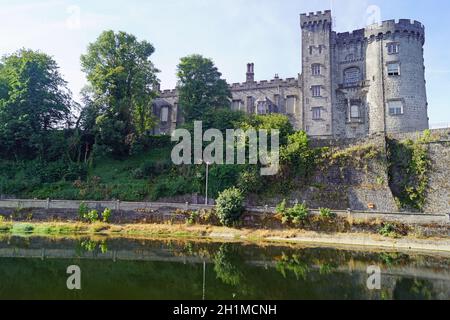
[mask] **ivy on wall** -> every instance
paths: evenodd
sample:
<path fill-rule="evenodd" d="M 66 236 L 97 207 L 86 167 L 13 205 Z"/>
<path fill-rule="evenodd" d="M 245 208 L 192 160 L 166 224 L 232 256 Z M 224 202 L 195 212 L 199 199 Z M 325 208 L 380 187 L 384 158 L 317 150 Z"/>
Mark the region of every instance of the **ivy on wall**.
<path fill-rule="evenodd" d="M 411 209 L 423 211 L 426 201 L 426 196 L 429 184 L 429 174 L 431 167 L 431 160 L 428 153 L 428 144 L 432 139 L 429 131 L 425 131 L 422 137 L 416 141 L 411 140 L 399 141 L 387 138 L 387 148 L 389 176 L 389 183 L 392 191 L 398 203 L 399 209 Z"/>

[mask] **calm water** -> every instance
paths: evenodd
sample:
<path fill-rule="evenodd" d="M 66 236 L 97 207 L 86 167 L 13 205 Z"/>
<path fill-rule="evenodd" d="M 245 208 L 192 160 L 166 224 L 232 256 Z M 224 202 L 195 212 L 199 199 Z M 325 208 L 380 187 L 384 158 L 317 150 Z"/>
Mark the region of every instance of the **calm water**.
<path fill-rule="evenodd" d="M 448 258 L 415 254 L 411 255 L 391 252 L 371 252 L 293 247 L 262 247 L 238 244 L 216 244 L 176 241 L 152 241 L 113 239 L 72 239 L 56 240 L 41 238 L 25 238 L 10 237 L 0 239 L 0 299 L 191 299 L 312 299 L 450 299 L 450 262 Z M 66 270 L 69 265 L 80 266 L 82 291 L 69 291 L 66 285 L 67 277 Z M 369 290 L 367 286 L 367 268 L 374 265 L 382 269 L 382 290 Z"/>

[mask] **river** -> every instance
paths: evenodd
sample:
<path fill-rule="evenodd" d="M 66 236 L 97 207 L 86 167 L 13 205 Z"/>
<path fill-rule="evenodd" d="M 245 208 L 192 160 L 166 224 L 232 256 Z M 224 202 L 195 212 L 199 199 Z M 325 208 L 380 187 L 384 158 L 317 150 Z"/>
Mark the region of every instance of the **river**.
<path fill-rule="evenodd" d="M 185 300 L 260 299 L 264 300 L 337 299 L 450 299 L 450 257 L 437 254 L 404 253 L 385 251 L 374 252 L 357 249 L 318 248 L 301 246 L 260 245 L 237 243 L 217 243 L 169 239 L 151 240 L 108 238 L 51 238 L 6 236 L 0 239 L 0 299 L 128 299 Z M 69 290 L 67 285 L 69 265 L 79 267 L 81 290 Z M 382 272 L 378 275 L 371 272 L 378 269 Z M 376 286 L 378 279 L 380 287 L 373 288 L 371 284 Z"/>

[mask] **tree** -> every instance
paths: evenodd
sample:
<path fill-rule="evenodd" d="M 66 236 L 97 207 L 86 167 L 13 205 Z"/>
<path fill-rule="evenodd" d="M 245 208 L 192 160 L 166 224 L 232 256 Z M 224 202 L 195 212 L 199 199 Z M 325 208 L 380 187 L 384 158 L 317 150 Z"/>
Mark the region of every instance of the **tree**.
<path fill-rule="evenodd" d="M 133 35 L 122 32 L 104 31 L 95 42 L 89 45 L 87 53 L 81 57 L 82 70 L 87 74 L 87 78 L 93 90 L 93 99 L 98 108 L 99 116 L 96 122 L 98 132 L 97 143 L 109 147 L 115 155 L 125 155 L 129 150 L 130 142 L 134 136 L 140 137 L 148 132 L 155 124 L 152 111 L 152 100 L 156 95 L 156 89 L 158 82 L 157 76 L 158 71 L 154 66 L 150 59 L 155 50 L 152 44 L 146 41 L 140 41 Z"/>
<path fill-rule="evenodd" d="M 186 122 L 189 123 L 198 120 L 202 120 L 204 115 L 209 111 L 228 107 L 231 99 L 231 93 L 228 85 L 225 80 L 221 79 L 222 75 L 215 66 L 212 60 L 205 58 L 200 55 L 191 55 L 181 59 L 178 69 L 177 75 L 179 79 L 178 83 L 179 99 L 179 103 L 183 111 Z"/>
<path fill-rule="evenodd" d="M 51 140 L 52 132 L 64 126 L 68 125 L 72 103 L 71 94 L 67 87 L 67 83 L 60 74 L 58 64 L 49 56 L 40 52 L 22 49 L 11 55 L 3 57 L 0 69 L 0 144 L 2 156 L 9 157 L 13 154 L 15 158 L 32 158 L 36 156 L 45 158 L 48 147 L 52 144 Z"/>

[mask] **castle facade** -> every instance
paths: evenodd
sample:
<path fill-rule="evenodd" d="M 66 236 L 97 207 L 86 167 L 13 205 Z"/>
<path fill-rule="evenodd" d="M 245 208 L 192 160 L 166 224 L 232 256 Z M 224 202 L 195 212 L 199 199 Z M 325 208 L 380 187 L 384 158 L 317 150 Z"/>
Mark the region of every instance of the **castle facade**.
<path fill-rule="evenodd" d="M 302 35 L 302 69 L 296 78 L 281 79 L 276 75 L 274 79 L 267 81 L 255 81 L 255 69 L 252 63 L 247 64 L 246 82 L 229 85 L 233 97 L 229 108 L 255 114 L 279 113 L 287 115 L 296 129 L 306 131 L 309 136 L 315 138 L 354 138 L 363 137 L 376 133 L 392 133 L 422 131 L 429 128 L 424 59 L 425 28 L 420 22 L 403 19 L 397 21 L 391 20 L 349 33 L 336 33 L 332 28 L 332 18 L 331 11 L 301 14 L 300 23 Z M 154 102 L 154 113 L 160 120 L 159 127 L 155 130 L 155 134 L 170 134 L 183 120 L 176 90 L 164 90 Z"/>

